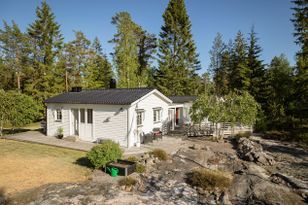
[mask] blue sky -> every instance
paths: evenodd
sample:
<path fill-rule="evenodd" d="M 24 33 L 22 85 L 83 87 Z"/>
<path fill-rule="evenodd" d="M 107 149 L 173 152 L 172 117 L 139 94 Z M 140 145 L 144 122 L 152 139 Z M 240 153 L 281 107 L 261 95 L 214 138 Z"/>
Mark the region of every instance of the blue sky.
<path fill-rule="evenodd" d="M 208 68 L 209 62 L 209 51 L 216 33 L 220 32 L 227 43 L 229 39 L 234 39 L 238 29 L 247 34 L 250 30 L 253 24 L 260 40 L 259 42 L 263 50 L 261 58 L 267 63 L 276 55 L 283 53 L 287 56 L 292 65 L 295 63 L 294 57 L 298 48 L 294 43 L 294 39 L 292 35 L 293 30 L 293 26 L 290 20 L 292 13 L 290 0 L 186 0 L 186 7 L 192 23 L 192 31 L 194 39 L 196 43 L 202 66 L 201 74 Z M 73 30 L 80 30 L 84 32 L 88 38 L 92 40 L 96 35 L 102 41 L 104 52 L 108 54 L 113 50 L 113 45 L 108 42 L 112 37 L 115 32 L 115 28 L 111 23 L 111 17 L 117 12 L 122 11 L 126 11 L 130 12 L 134 21 L 151 33 L 159 34 L 160 28 L 163 23 L 162 15 L 168 3 L 168 0 L 64 0 L 46 0 L 51 7 L 56 17 L 56 21 L 61 25 L 61 30 L 66 42 L 72 40 L 74 36 Z M 28 25 L 34 21 L 35 17 L 35 10 L 42 0 L 0 0 L 0 19 L 8 21 L 14 20 L 24 32 Z"/>

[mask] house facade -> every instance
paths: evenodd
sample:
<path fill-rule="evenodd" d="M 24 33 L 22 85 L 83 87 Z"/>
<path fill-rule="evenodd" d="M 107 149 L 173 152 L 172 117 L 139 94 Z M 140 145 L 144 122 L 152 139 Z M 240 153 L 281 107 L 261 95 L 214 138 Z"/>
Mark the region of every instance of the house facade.
<path fill-rule="evenodd" d="M 170 119 L 168 111 L 172 101 L 157 90 L 148 88 L 133 88 L 129 89 L 115 89 L 93 90 L 75 90 L 75 92 L 67 92 L 54 97 L 50 98 L 45 101 L 47 109 L 47 136 L 57 136 L 59 127 L 63 128 L 63 133 L 64 137 L 69 136 L 76 136 L 81 140 L 90 142 L 94 142 L 98 139 L 111 139 L 117 142 L 122 146 L 131 147 L 139 144 L 141 135 L 151 132 L 156 128 L 162 130 L 166 127 Z"/>
<path fill-rule="evenodd" d="M 189 111 L 193 103 L 196 99 L 198 97 L 194 96 L 169 96 L 169 97 L 172 101 L 173 102 L 169 105 L 168 114 L 169 112 L 170 130 L 174 130 L 177 126 L 179 128 L 183 127 L 183 126 L 191 123 L 191 119 L 190 116 Z"/>

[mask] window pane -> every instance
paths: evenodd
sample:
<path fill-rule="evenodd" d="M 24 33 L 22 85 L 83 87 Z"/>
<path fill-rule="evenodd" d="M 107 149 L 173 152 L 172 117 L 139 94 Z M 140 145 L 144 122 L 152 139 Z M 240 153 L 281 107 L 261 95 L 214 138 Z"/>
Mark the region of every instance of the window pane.
<path fill-rule="evenodd" d="M 56 120 L 61 120 L 62 118 L 62 116 L 61 109 L 57 109 L 56 112 Z"/>
<path fill-rule="evenodd" d="M 153 121 L 155 122 L 159 122 L 161 119 L 161 115 L 162 109 L 154 109 L 153 112 Z"/>
<path fill-rule="evenodd" d="M 137 125 L 142 125 L 143 119 L 143 112 L 137 112 Z"/>
<path fill-rule="evenodd" d="M 81 123 L 85 123 L 85 109 L 80 109 L 80 121 Z"/>
<path fill-rule="evenodd" d="M 93 110 L 91 109 L 87 109 L 87 118 L 88 116 L 87 121 L 88 123 L 92 123 L 93 121 Z"/>

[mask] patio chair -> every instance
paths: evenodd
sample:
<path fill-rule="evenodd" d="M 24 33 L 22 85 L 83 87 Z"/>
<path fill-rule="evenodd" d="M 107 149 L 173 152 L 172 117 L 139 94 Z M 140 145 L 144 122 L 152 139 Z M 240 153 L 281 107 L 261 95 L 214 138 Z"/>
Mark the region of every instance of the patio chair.
<path fill-rule="evenodd" d="M 161 132 L 160 128 L 153 128 L 153 138 L 156 140 L 161 139 L 162 141 L 162 130 Z"/>

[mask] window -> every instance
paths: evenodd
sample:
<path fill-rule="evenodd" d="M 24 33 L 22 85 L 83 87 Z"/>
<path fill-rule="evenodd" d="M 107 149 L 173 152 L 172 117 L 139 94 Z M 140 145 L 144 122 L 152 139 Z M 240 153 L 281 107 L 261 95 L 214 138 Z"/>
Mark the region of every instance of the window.
<path fill-rule="evenodd" d="M 143 124 L 144 112 L 142 111 L 137 111 L 137 126 L 141 126 Z"/>
<path fill-rule="evenodd" d="M 80 121 L 81 123 L 85 123 L 85 109 L 80 109 Z"/>
<path fill-rule="evenodd" d="M 56 109 L 56 121 L 61 121 L 62 119 L 62 113 L 61 109 Z"/>
<path fill-rule="evenodd" d="M 154 109 L 153 110 L 153 121 L 156 122 L 160 122 L 161 120 L 161 115 L 162 109 L 160 108 L 156 108 Z"/>
<path fill-rule="evenodd" d="M 87 109 L 87 123 L 92 124 L 93 122 L 93 110 L 91 109 Z"/>

